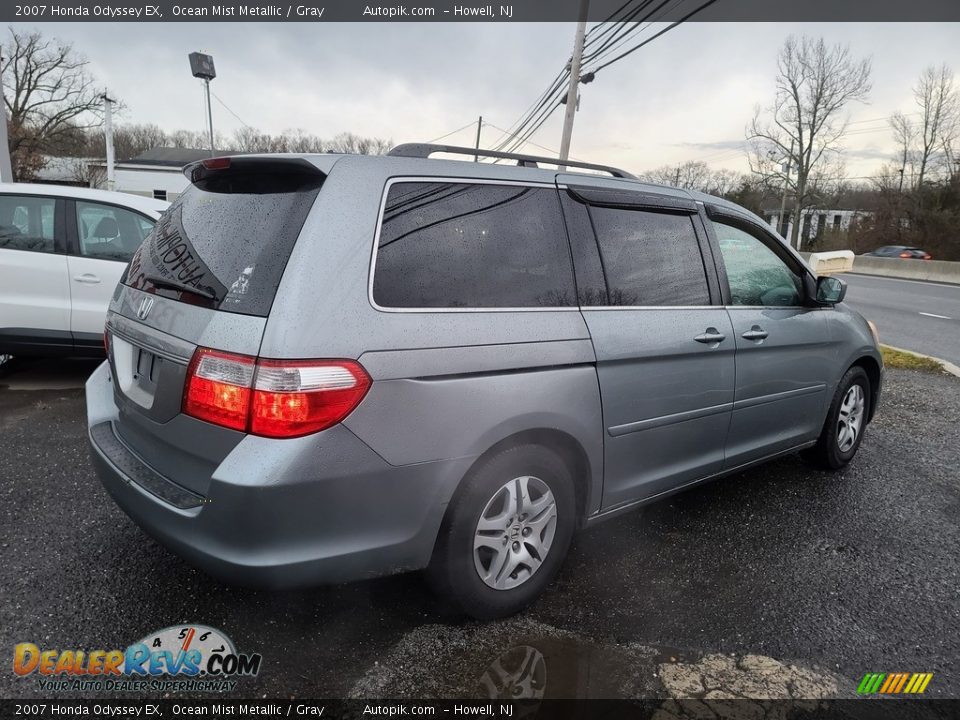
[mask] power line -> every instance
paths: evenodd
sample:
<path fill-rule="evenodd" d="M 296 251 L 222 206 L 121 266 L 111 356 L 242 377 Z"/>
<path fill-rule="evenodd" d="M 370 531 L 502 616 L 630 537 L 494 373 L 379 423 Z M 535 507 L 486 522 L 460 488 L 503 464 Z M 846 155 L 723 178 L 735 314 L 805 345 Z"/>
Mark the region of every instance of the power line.
<path fill-rule="evenodd" d="M 684 16 L 679 20 L 674 22 L 654 35 L 614 58 L 600 65 L 592 70 L 594 74 L 629 55 L 653 41 L 664 34 L 672 30 L 683 23 L 690 18 L 716 2 L 718 0 L 707 0 L 698 7 Z"/>
<path fill-rule="evenodd" d="M 427 144 L 431 144 L 455 134 L 475 125 L 475 121 L 471 121 L 464 126 L 440 136 L 431 140 L 427 141 Z"/>
<path fill-rule="evenodd" d="M 245 122 L 218 96 L 211 89 L 210 94 L 236 119 L 246 128 L 252 130 L 256 129 L 249 125 Z"/>

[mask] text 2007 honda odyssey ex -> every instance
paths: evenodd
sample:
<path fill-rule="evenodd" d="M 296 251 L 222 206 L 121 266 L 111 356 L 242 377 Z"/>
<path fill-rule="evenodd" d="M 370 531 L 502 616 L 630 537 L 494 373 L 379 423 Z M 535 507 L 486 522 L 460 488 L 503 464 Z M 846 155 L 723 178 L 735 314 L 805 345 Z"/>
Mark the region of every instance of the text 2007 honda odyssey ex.
<path fill-rule="evenodd" d="M 619 170 L 601 167 L 612 176 L 543 169 L 524 156 L 518 166 L 431 159 L 430 153 L 459 149 L 408 144 L 382 157 L 322 155 L 217 157 L 186 168 L 193 186 L 175 201 L 137 252 L 111 301 L 106 331 L 109 359 L 86 384 L 92 456 L 109 494 L 147 533 L 205 570 L 233 582 L 279 586 L 334 582 L 419 569 L 463 611 L 481 619 L 512 613 L 534 600 L 557 573 L 575 530 L 693 484 L 796 450 L 834 470 L 852 460 L 877 403 L 883 372 L 875 334 L 864 318 L 843 305 L 843 282 L 817 276 L 753 214 L 715 197 L 641 183 Z"/>

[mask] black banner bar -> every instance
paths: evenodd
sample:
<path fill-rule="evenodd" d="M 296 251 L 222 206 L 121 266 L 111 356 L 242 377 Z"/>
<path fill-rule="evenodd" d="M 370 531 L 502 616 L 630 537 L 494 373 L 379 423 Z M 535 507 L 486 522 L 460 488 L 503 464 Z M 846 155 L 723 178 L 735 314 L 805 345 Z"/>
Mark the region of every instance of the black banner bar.
<path fill-rule="evenodd" d="M 304 3 L 275 2 L 270 0 L 254 3 L 231 0 L 167 0 L 96 2 L 88 0 L 58 0 L 41 2 L 3 2 L 0 6 L 0 21 L 5 22 L 290 22 L 572 22 L 577 20 L 580 0 L 507 0 L 500 2 L 481 0 L 314 0 Z M 679 21 L 696 12 L 691 19 L 697 21 L 831 22 L 852 21 L 908 22 L 913 21 L 960 22 L 960 2 L 955 0 L 752 0 L 683 0 L 664 4 L 656 14 L 655 20 Z M 589 21 L 596 22 L 623 15 L 623 0 L 589 0 Z"/>
<path fill-rule="evenodd" d="M 872 720 L 876 718 L 903 720 L 921 720 L 959 717 L 960 700 L 876 699 L 822 700 L 759 700 L 708 698 L 697 700 L 454 700 L 386 700 L 382 699 L 324 700 L 217 699 L 203 700 L 88 700 L 84 699 L 0 700 L 0 718 L 58 720 L 77 717 L 169 719 L 180 718 L 280 718 L 350 720 L 410 718 L 480 718 L 502 720 L 527 720 L 532 718 L 609 719 L 702 718 L 706 709 L 716 718 L 776 717 L 809 720 Z"/>

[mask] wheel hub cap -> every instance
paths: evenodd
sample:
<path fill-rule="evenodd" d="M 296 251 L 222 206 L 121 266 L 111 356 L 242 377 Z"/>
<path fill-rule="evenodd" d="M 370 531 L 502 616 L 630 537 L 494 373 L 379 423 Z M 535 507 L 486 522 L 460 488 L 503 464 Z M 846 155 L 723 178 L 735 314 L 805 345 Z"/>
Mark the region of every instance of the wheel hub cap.
<path fill-rule="evenodd" d="M 490 498 L 480 515 L 474 537 L 474 560 L 477 573 L 487 586 L 500 590 L 512 589 L 527 581 L 542 565 L 552 544 L 556 528 L 557 512 L 555 499 L 546 483 L 534 476 L 523 476 L 508 481 Z"/>
<path fill-rule="evenodd" d="M 861 432 L 864 418 L 865 404 L 865 397 L 862 387 L 855 383 L 846 392 L 841 404 L 838 418 L 837 435 L 838 446 L 841 452 L 848 452 L 854 445 Z"/>

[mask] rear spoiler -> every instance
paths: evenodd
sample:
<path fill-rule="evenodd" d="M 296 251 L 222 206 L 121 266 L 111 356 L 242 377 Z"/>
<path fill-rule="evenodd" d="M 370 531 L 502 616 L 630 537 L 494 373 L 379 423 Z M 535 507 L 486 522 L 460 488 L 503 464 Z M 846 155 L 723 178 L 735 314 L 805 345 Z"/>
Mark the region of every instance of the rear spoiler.
<path fill-rule="evenodd" d="M 319 180 L 325 179 L 325 173 L 304 158 L 262 155 L 241 156 L 224 156 L 208 158 L 185 165 L 182 172 L 190 182 L 194 184 L 226 172 L 234 172 L 266 174 L 288 174 L 312 176 Z"/>

